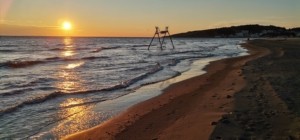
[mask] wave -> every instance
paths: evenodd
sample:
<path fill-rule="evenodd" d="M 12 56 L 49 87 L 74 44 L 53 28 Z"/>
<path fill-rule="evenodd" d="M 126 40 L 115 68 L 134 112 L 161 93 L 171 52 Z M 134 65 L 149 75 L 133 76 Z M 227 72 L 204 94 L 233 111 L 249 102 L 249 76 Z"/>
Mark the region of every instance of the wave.
<path fill-rule="evenodd" d="M 60 51 L 65 49 L 63 48 L 52 48 L 54 49 L 50 49 L 50 51 Z"/>
<path fill-rule="evenodd" d="M 3 109 L 0 109 L 0 116 L 5 114 L 6 113 L 10 113 L 17 110 L 17 109 L 21 108 L 26 105 L 29 105 L 38 104 L 46 101 L 52 99 L 62 96 L 67 96 L 79 94 L 89 94 L 103 91 L 114 90 L 111 88 L 106 88 L 108 89 L 93 90 L 83 91 L 70 93 L 66 93 L 61 91 L 56 91 L 51 93 L 44 96 L 37 97 L 33 98 L 30 98 L 30 99 L 17 104 L 13 106 L 8 107 Z M 116 89 L 118 89 L 117 87 Z"/>
<path fill-rule="evenodd" d="M 51 58 L 47 58 L 44 60 L 48 60 L 52 61 L 62 59 L 59 57 L 49 57 Z"/>
<path fill-rule="evenodd" d="M 2 64 L 0 64 L 0 66 L 4 67 L 15 68 L 22 68 L 35 65 L 45 63 L 45 61 L 39 60 L 21 61 L 23 60 L 16 60 L 12 61 L 5 62 Z"/>
<path fill-rule="evenodd" d="M 35 90 L 33 88 L 29 88 L 27 89 L 19 89 L 7 92 L 0 93 L 1 96 L 10 96 L 14 95 L 21 94 L 25 93 L 25 91 L 30 91 Z"/>
<path fill-rule="evenodd" d="M 82 91 L 77 92 L 67 93 L 60 91 L 56 91 L 51 93 L 44 96 L 34 97 L 36 98 L 30 98 L 30 99 L 15 105 L 16 106 L 11 106 L 7 108 L 3 109 L 0 110 L 0 115 L 4 115 L 3 114 L 12 112 L 26 105 L 29 105 L 41 103 L 54 98 L 61 96 L 66 96 L 82 94 L 90 94 L 99 92 L 104 91 L 110 91 L 122 89 L 128 87 L 133 84 L 145 78 L 150 75 L 155 73 L 163 69 L 163 67 L 158 64 L 154 66 L 153 67 L 151 71 L 145 73 L 126 81 L 122 82 L 119 84 L 109 87 L 101 89 L 92 90 Z M 20 91 L 16 91 L 8 93 L 5 93 L 6 96 L 13 95 L 20 93 L 21 93 L 21 89 Z"/>
<path fill-rule="evenodd" d="M 98 44 L 96 43 L 91 43 L 87 44 L 87 46 L 94 46 Z"/>
<path fill-rule="evenodd" d="M 118 89 L 120 88 L 124 88 L 128 87 L 133 84 L 149 76 L 150 75 L 155 73 L 161 70 L 163 70 L 163 67 L 159 65 L 161 64 L 157 63 L 157 65 L 153 66 L 153 69 L 146 73 L 140 75 L 129 80 L 121 82 L 121 84 L 115 86 L 107 89 L 105 89 L 105 91 Z"/>
<path fill-rule="evenodd" d="M 171 62 L 167 65 L 170 66 L 175 66 L 181 61 L 177 59 L 171 59 L 173 60 L 168 60 Z"/>
<path fill-rule="evenodd" d="M 52 59 L 52 60 L 59 61 L 74 61 L 87 60 L 102 59 L 106 59 L 110 57 L 104 56 L 91 56 L 89 57 L 75 58 L 67 58 L 57 57 Z"/>
<path fill-rule="evenodd" d="M 91 57 L 73 58 L 56 57 L 52 57 L 39 60 L 14 60 L 1 63 L 0 62 L 0 67 L 17 68 L 23 68 L 45 63 L 61 61 L 73 61 L 88 60 L 103 59 L 107 59 L 111 57 L 103 56 L 89 56 Z M 200 53 L 203 51 L 186 51 L 184 52 L 178 52 L 171 55 L 173 55 L 184 54 L 188 52 L 191 53 Z M 209 57 L 211 56 L 206 54 L 206 55 L 203 54 L 199 56 L 195 56 L 192 58 L 200 58 L 205 57 Z M 170 66 L 175 65 L 178 63 L 178 60 L 174 60 Z M 187 58 L 191 58 L 193 57 L 189 57 Z M 183 59 L 182 57 L 181 59 Z"/>
<path fill-rule="evenodd" d="M 61 47 L 65 46 L 69 46 L 74 44 L 72 43 L 67 43 L 69 44 L 62 43 L 58 43 L 54 46 L 63 46 Z"/>
<path fill-rule="evenodd" d="M 7 52 L 5 53 L 14 52 L 20 52 L 25 53 L 40 52 L 45 51 L 47 50 L 39 49 L 33 49 L 35 50 L 27 49 L 1 49 L 0 52 Z"/>
<path fill-rule="evenodd" d="M 32 66 L 45 63 L 61 61 L 74 61 L 87 60 L 102 59 L 106 59 L 110 57 L 102 56 L 90 56 L 92 57 L 75 58 L 70 58 L 56 57 L 52 57 L 39 60 L 17 60 L 9 61 L 2 63 L 0 63 L 0 67 L 17 68 L 23 68 Z"/>
<path fill-rule="evenodd" d="M 42 90 L 49 90 L 54 88 L 52 87 L 47 86 L 43 86 L 41 87 L 40 85 L 46 84 L 50 82 L 54 82 L 58 79 L 52 78 L 33 78 L 35 79 L 31 81 L 27 80 L 29 82 L 24 82 L 16 84 L 14 83 L 8 83 L 4 85 L 6 87 L 2 88 L 3 92 L 0 92 L 0 96 L 9 96 L 13 95 L 22 94 L 26 93 L 27 91 Z"/>
<path fill-rule="evenodd" d="M 147 72 L 137 76 L 129 80 L 121 82 L 119 84 L 101 89 L 83 91 L 68 93 L 60 91 L 56 91 L 44 96 L 29 99 L 14 106 L 13 106 L 0 110 L 0 116 L 6 114 L 4 113 L 9 113 L 21 108 L 26 105 L 30 105 L 37 104 L 44 102 L 48 100 L 62 96 L 69 96 L 83 94 L 93 94 L 105 91 L 113 91 L 122 89 L 126 88 L 135 83 L 144 79 L 150 75 L 151 75 L 164 69 L 165 68 L 158 63 L 156 65 L 148 66 L 152 68 L 152 69 Z M 163 80 L 159 80 L 157 81 L 143 83 L 134 89 L 141 87 L 142 86 L 143 86 L 151 84 L 156 83 Z M 80 105 L 99 102 L 107 100 L 109 99 L 100 99 L 102 100 L 92 101 L 86 102 L 82 104 L 78 104 Z M 172 61 L 169 65 L 173 66 L 180 62 L 179 60 L 170 60 Z M 176 73 L 172 76 L 167 79 L 163 79 L 166 80 L 181 75 L 181 73 L 176 71 L 175 70 Z M 7 93 L 7 95 L 12 95 L 15 93 Z M 22 90 L 14 92 L 17 94 L 17 92 L 22 92 L 20 91 Z M 74 107 L 72 106 L 67 106 L 70 107 Z M 76 106 L 78 105 L 73 105 Z"/>
<path fill-rule="evenodd" d="M 79 50 L 77 51 L 82 50 L 89 50 L 93 48 L 81 48 L 71 47 L 73 48 L 68 48 L 68 49 L 64 48 L 53 48 L 49 50 L 52 51 L 64 51 L 70 49 L 73 50 Z"/>
<path fill-rule="evenodd" d="M 83 60 L 88 60 L 101 59 L 106 59 L 110 57 L 102 56 L 99 57 L 93 56 L 89 57 L 80 58 Z"/>
<path fill-rule="evenodd" d="M 122 46 L 115 46 L 113 47 L 100 47 L 104 50 L 106 50 L 115 49 L 122 48 Z"/>
<path fill-rule="evenodd" d="M 7 53 L 10 52 L 16 52 L 16 50 L 3 49 L 1 50 L 0 51 L 1 52 Z"/>
<path fill-rule="evenodd" d="M 168 80 L 181 75 L 182 73 L 177 71 L 173 71 L 176 73 L 174 75 L 169 77 L 169 78 L 163 80 L 159 80 L 150 82 L 144 83 L 134 89 L 140 88 L 140 87 L 152 84 L 159 83 L 157 82 Z"/>
<path fill-rule="evenodd" d="M 39 97 L 33 98 L 30 99 L 15 105 L 16 106 L 11 106 L 0 110 L 0 116 L 6 113 L 12 112 L 25 105 L 27 105 L 39 103 L 46 101 L 48 99 L 56 97 L 62 93 L 63 92 L 54 92 L 50 94 L 47 94 L 49 95 Z"/>
<path fill-rule="evenodd" d="M 92 94 L 101 92 L 106 91 L 111 91 L 118 90 L 126 88 L 135 83 L 144 79 L 150 75 L 154 74 L 155 73 L 164 69 L 165 68 L 159 64 L 161 63 L 157 63 L 156 65 L 147 66 L 151 69 L 148 72 L 144 73 L 126 81 L 120 82 L 119 84 L 101 89 L 91 90 L 83 91 L 68 93 L 60 91 L 56 91 L 51 93 L 44 96 L 43 96 L 32 98 L 29 100 L 27 100 L 18 104 L 14 106 L 11 106 L 7 108 L 0 110 L 0 116 L 6 113 L 9 113 L 14 111 L 26 105 L 29 105 L 41 103 L 54 98 L 61 96 L 69 96 L 81 94 Z M 20 93 L 21 93 L 21 90 L 8 93 L 7 94 L 6 92 L 4 96 L 8 96 L 13 95 Z M 137 88 L 142 86 L 152 84 L 161 81 L 160 79 L 159 81 L 155 81 L 146 83 L 143 83 L 137 87 Z M 179 60 L 169 60 L 172 62 L 168 65 L 173 66 L 180 62 Z M 180 72 L 176 72 L 176 74 L 169 78 L 172 78 L 177 76 L 181 74 Z M 87 59 L 91 59 L 93 58 L 89 58 Z"/>
<path fill-rule="evenodd" d="M 7 44 L 9 45 L 0 45 L 0 47 L 19 47 L 17 45 L 13 45 Z"/>
<path fill-rule="evenodd" d="M 76 51 L 85 50 L 91 50 L 90 52 L 94 53 L 97 52 L 101 52 L 99 51 L 104 50 L 117 49 L 122 47 L 120 46 L 116 46 L 112 47 L 100 47 L 98 48 L 94 47 L 96 48 L 92 47 L 84 47 L 86 48 L 80 47 L 81 48 L 73 47 L 70 49 L 74 50 L 78 50 Z M 51 51 L 64 51 L 67 49 L 64 47 L 60 48 L 53 48 L 49 50 Z"/>
<path fill-rule="evenodd" d="M 132 45 L 132 47 L 148 47 L 150 45 L 146 44 L 143 44 L 139 45 Z"/>
<path fill-rule="evenodd" d="M 92 53 L 96 53 L 102 51 L 102 48 L 97 48 L 99 49 L 96 49 L 90 52 Z"/>

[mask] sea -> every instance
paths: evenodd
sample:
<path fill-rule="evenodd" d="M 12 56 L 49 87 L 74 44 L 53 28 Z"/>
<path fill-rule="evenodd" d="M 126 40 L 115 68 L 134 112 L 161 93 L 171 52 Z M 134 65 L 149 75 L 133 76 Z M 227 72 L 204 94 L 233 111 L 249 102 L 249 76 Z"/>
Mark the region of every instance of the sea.
<path fill-rule="evenodd" d="M 172 40 L 176 49 L 173 49 L 171 41 L 167 39 L 163 45 L 163 49 L 161 49 L 157 40 L 154 40 L 153 44 L 148 51 L 148 48 L 151 38 L 91 38 L 69 37 L 0 37 L 0 139 L 59 139 L 67 135 L 91 128 L 115 116 L 134 104 L 153 97 L 159 95 L 166 86 L 150 86 L 178 77 L 189 71 L 194 67 L 194 62 L 201 62 L 207 64 L 211 61 L 224 58 L 235 57 L 247 54 L 247 50 L 241 47 L 241 44 L 245 42 L 245 39 L 207 39 L 177 38 Z"/>

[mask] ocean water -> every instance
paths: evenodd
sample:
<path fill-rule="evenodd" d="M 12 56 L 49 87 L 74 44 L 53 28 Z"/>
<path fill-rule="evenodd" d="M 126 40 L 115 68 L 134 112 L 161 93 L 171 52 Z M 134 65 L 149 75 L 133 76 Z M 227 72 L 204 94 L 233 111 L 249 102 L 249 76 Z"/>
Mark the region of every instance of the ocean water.
<path fill-rule="evenodd" d="M 122 105 L 117 101 L 122 97 L 130 94 L 147 85 L 155 83 L 178 76 L 190 69 L 193 62 L 208 58 L 219 57 L 234 57 L 246 53 L 246 50 L 240 47 L 240 44 L 244 42 L 243 39 L 174 39 L 175 49 L 172 49 L 170 42 L 166 42 L 164 50 L 160 50 L 156 43 L 148 50 L 149 38 L 79 38 L 23 37 L 0 37 L 0 139 L 57 139 L 69 134 L 93 127 L 106 120 L 122 110 Z M 101 104 L 106 111 L 94 109 Z M 144 96 L 146 92 L 135 96 Z M 109 104 L 113 104 L 112 108 Z"/>

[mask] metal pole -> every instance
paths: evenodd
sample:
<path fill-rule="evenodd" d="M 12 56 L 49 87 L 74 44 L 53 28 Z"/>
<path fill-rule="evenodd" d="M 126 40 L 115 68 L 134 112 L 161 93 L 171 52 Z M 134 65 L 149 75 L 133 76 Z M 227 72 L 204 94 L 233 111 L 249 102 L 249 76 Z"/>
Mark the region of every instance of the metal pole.
<path fill-rule="evenodd" d="M 164 41 L 166 36 L 166 32 L 163 37 L 162 44 L 163 45 L 164 45 Z"/>
<path fill-rule="evenodd" d="M 148 51 L 149 50 L 152 43 L 157 33 L 155 33 L 148 47 Z"/>
<path fill-rule="evenodd" d="M 161 43 L 159 34 L 158 33 L 158 37 L 161 49 L 162 51 L 162 43 Z"/>
<path fill-rule="evenodd" d="M 175 48 L 175 47 L 171 36 L 169 32 L 170 31 L 167 32 L 170 38 L 173 48 L 174 50 Z"/>

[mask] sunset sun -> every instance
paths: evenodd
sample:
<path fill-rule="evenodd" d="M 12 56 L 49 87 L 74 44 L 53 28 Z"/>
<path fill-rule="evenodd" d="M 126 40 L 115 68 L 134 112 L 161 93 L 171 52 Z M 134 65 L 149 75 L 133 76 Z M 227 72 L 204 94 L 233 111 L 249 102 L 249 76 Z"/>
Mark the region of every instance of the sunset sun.
<path fill-rule="evenodd" d="M 66 30 L 71 30 L 72 28 L 72 24 L 68 21 L 66 21 L 62 23 L 62 29 L 68 31 Z"/>

